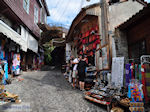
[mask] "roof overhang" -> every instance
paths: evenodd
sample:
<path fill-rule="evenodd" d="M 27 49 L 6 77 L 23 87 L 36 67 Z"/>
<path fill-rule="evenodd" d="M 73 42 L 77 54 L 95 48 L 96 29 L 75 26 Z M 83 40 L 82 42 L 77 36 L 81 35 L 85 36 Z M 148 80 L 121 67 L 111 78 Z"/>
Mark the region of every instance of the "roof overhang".
<path fill-rule="evenodd" d="M 43 0 L 44 2 L 44 6 L 48 17 L 49 15 L 50 17 L 50 12 L 49 12 L 47 4 L 45 0 Z"/>

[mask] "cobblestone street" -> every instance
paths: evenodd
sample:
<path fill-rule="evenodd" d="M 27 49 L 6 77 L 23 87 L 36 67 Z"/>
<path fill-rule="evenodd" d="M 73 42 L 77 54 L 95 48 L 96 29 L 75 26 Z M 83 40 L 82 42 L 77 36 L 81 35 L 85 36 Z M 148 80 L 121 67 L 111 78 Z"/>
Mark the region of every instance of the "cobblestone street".
<path fill-rule="evenodd" d="M 20 76 L 25 80 L 21 81 L 14 80 L 12 83 L 12 84 L 6 86 L 6 90 L 12 93 L 19 95 L 19 97 L 22 101 L 22 103 L 26 103 L 29 104 L 32 112 L 104 112 L 106 111 L 105 107 L 97 105 L 85 100 L 81 91 L 77 90 L 73 90 L 67 81 L 66 81 L 61 73 L 55 70 L 53 71 L 46 71 L 30 72 L 22 73 L 24 74 Z"/>

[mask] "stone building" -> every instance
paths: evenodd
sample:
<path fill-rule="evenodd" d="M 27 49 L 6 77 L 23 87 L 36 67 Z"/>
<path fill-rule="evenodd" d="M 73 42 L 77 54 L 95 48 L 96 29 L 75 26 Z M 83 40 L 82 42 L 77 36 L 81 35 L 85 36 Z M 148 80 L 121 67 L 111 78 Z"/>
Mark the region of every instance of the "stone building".
<path fill-rule="evenodd" d="M 125 47 L 122 48 L 122 51 L 127 51 L 126 46 L 126 42 L 118 39 L 119 38 L 115 38 L 116 32 L 115 33 L 115 28 L 127 20 L 142 9 L 147 6 L 147 5 L 148 4 L 141 0 L 122 0 L 118 2 L 111 1 L 107 1 L 106 6 L 107 17 L 108 21 L 106 21 L 107 25 L 107 29 L 106 33 L 108 38 L 105 38 L 103 35 L 103 30 L 106 30 L 103 25 L 101 21 L 102 13 L 100 3 L 97 3 L 86 7 L 82 9 L 73 21 L 68 34 L 67 39 L 66 55 L 69 57 L 70 55 L 74 55 L 76 56 L 80 54 L 79 49 L 83 49 L 84 50 L 86 46 L 83 45 L 83 47 L 79 48 L 79 45 L 82 43 L 78 40 L 82 40 L 81 37 L 84 33 L 86 33 L 92 28 L 97 25 L 97 30 L 96 32 L 94 31 L 93 35 L 98 36 L 100 41 L 100 43 L 96 44 L 96 48 L 93 53 L 94 53 L 94 62 L 98 69 L 101 70 L 110 70 L 111 68 L 111 63 L 112 57 L 121 56 L 116 50 L 116 49 L 120 49 L 120 47 L 116 48 L 117 47 L 116 44 L 121 44 Z M 129 55 L 125 54 L 125 58 L 129 57 L 127 56 Z M 122 35 L 124 34 L 119 34 Z"/>
<path fill-rule="evenodd" d="M 145 7 L 138 12 L 126 21 L 117 27 L 115 31 L 116 49 L 117 56 L 125 56 L 130 59 L 137 59 L 135 60 L 140 61 L 140 57 L 143 55 L 147 55 L 150 54 L 150 46 L 149 48 L 150 40 L 150 34 L 149 29 L 150 21 L 150 6 L 148 3 L 147 7 Z M 118 40 L 120 41 L 117 41 Z"/>

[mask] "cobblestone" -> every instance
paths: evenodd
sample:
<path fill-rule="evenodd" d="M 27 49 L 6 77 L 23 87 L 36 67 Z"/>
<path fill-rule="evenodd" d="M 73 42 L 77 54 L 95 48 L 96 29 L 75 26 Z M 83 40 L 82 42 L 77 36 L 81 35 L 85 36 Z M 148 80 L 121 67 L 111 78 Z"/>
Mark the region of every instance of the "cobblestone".
<path fill-rule="evenodd" d="M 25 103 L 30 104 L 31 112 L 106 112 L 106 108 L 102 106 L 95 104 L 92 103 L 84 99 L 83 96 L 82 92 L 78 90 L 73 90 L 69 84 L 64 78 L 63 75 L 58 71 L 55 70 L 51 71 L 44 71 L 30 72 L 26 72 L 21 75 L 22 79 L 23 78 L 25 79 L 22 81 L 13 80 L 12 84 L 6 86 L 6 90 L 7 90 L 12 93 L 20 95 L 19 96 L 19 97 L 22 101 L 22 103 Z"/>

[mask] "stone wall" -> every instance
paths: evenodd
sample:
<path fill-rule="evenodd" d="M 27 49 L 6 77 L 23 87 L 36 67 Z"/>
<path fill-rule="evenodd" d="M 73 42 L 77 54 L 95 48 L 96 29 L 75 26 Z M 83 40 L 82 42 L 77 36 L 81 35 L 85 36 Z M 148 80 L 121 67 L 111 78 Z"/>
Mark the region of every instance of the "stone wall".
<path fill-rule="evenodd" d="M 128 46 L 127 37 L 125 32 L 121 31 L 118 29 L 117 30 L 116 28 L 114 37 L 115 43 L 116 53 L 116 57 L 125 57 L 125 59 L 128 59 Z"/>

